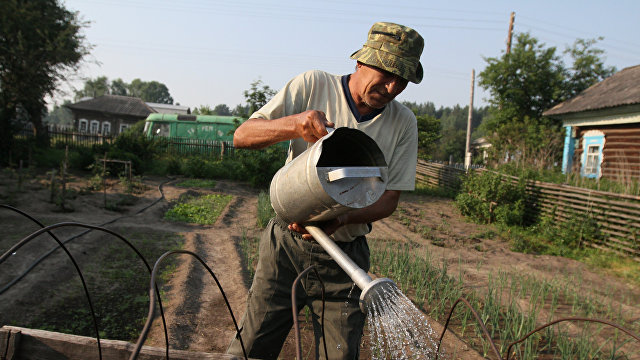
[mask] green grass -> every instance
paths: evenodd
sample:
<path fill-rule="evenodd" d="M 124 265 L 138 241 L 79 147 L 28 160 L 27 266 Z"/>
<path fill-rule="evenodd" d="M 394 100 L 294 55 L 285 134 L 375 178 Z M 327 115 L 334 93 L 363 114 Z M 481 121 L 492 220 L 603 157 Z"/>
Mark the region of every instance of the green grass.
<path fill-rule="evenodd" d="M 212 194 L 198 197 L 188 196 L 183 199 L 165 214 L 165 218 L 169 220 L 206 225 L 213 224 L 233 197 L 231 195 Z"/>
<path fill-rule="evenodd" d="M 213 188 L 217 185 L 215 180 L 201 179 L 189 179 L 176 184 L 176 186 L 183 187 L 209 188 Z"/>

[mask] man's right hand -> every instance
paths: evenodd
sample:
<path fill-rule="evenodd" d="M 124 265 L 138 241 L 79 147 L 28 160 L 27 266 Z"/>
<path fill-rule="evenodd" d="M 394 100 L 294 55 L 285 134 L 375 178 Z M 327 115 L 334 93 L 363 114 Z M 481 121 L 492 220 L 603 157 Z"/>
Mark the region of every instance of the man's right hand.
<path fill-rule="evenodd" d="M 336 125 L 332 122 L 328 121 L 324 112 L 315 110 L 308 110 L 298 115 L 296 129 L 299 135 L 306 141 L 310 143 L 314 143 L 329 132 L 325 129 Z"/>

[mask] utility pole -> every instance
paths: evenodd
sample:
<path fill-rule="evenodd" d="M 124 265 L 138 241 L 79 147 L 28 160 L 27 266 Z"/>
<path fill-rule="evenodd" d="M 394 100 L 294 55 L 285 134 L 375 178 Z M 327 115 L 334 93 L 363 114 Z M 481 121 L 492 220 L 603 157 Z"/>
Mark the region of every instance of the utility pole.
<path fill-rule="evenodd" d="M 466 170 L 468 171 L 471 165 L 472 155 L 470 148 L 470 145 L 472 126 L 473 102 L 474 98 L 475 72 L 476 70 L 472 69 L 471 78 L 471 82 L 470 99 L 468 117 L 466 138 L 465 157 L 464 165 Z"/>
<path fill-rule="evenodd" d="M 509 54 L 510 52 L 512 40 L 513 30 L 514 23 L 515 17 L 515 12 L 511 12 L 510 18 L 508 31 L 507 46 L 506 53 Z"/>

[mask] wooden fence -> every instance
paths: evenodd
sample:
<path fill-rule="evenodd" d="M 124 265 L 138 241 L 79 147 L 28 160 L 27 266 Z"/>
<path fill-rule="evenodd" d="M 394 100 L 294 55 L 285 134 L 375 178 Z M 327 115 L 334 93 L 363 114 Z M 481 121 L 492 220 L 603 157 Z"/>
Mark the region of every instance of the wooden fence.
<path fill-rule="evenodd" d="M 198 154 L 215 157 L 221 159 L 228 156 L 233 157 L 235 153 L 235 149 L 230 141 L 225 141 L 205 140 L 174 137 L 159 137 L 155 139 L 161 152 L 178 155 L 196 155 Z M 76 132 L 72 129 L 55 127 L 49 127 L 48 130 L 49 139 L 52 147 L 60 147 L 69 146 L 69 148 L 91 147 L 97 145 L 108 143 L 112 143 L 116 137 L 109 135 Z M 23 129 L 17 134 L 17 138 L 28 139 L 33 137 L 33 131 L 29 129 Z"/>
<path fill-rule="evenodd" d="M 110 135 L 95 134 L 89 133 L 82 133 L 53 127 L 48 129 L 48 133 L 50 141 L 52 147 L 59 147 L 63 148 L 68 145 L 71 148 L 89 147 L 106 143 L 111 143 L 114 139 L 114 137 Z M 34 135 L 32 130 L 24 129 L 19 131 L 17 135 L 18 138 L 28 139 L 33 137 Z"/>
<path fill-rule="evenodd" d="M 552 215 L 558 223 L 562 223 L 572 218 L 593 219 L 598 225 L 600 230 L 604 236 L 602 240 L 589 245 L 597 248 L 614 251 L 632 256 L 640 261 L 640 196 L 627 195 L 587 189 L 566 185 L 534 181 L 529 181 L 526 186 L 528 198 L 528 215 Z M 417 178 L 419 182 L 451 189 L 457 189 L 461 181 L 466 175 L 465 171 L 445 165 L 420 161 L 417 168 Z M 517 182 L 517 177 L 503 175 L 505 180 Z M 485 169 L 477 169 L 474 171 L 489 171 Z"/>
<path fill-rule="evenodd" d="M 433 162 L 429 162 L 422 160 L 418 160 L 416 174 L 417 182 L 429 185 L 431 186 L 444 188 L 451 191 L 457 191 L 465 175 L 465 171 L 463 167 L 454 166 L 450 166 L 446 164 Z"/>

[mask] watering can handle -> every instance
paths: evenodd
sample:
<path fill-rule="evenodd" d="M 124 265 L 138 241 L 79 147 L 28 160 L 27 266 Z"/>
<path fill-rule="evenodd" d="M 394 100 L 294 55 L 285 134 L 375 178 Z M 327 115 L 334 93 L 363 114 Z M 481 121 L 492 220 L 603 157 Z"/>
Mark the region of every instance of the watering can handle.
<path fill-rule="evenodd" d="M 346 167 L 330 171 L 327 173 L 328 181 L 331 182 L 339 180 L 346 178 L 361 178 L 382 177 L 380 167 Z"/>

